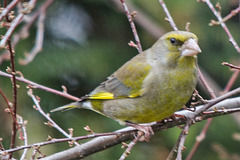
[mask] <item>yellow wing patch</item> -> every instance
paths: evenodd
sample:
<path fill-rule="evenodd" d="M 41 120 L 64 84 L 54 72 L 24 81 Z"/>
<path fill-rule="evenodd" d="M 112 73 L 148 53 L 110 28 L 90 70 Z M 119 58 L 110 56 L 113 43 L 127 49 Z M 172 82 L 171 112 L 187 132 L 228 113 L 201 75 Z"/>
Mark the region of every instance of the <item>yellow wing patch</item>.
<path fill-rule="evenodd" d="M 136 92 L 128 96 L 122 96 L 114 97 L 114 94 L 113 93 L 105 92 L 100 92 L 102 93 L 97 93 L 88 97 L 88 99 L 99 100 L 103 99 L 102 100 L 106 99 L 104 100 L 109 99 L 114 99 L 129 98 L 135 98 L 141 95 L 143 93 L 139 92 Z"/>
<path fill-rule="evenodd" d="M 91 96 L 87 98 L 91 99 L 114 99 L 114 94 L 113 93 L 105 92 L 99 92 L 101 93 L 97 93 L 93 95 L 89 95 Z"/>

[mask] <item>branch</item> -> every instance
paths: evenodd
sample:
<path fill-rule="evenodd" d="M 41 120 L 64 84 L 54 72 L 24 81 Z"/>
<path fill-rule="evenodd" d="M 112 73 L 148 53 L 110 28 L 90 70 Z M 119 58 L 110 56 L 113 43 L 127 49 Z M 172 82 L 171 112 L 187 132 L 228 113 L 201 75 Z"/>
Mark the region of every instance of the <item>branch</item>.
<path fill-rule="evenodd" d="M 223 18 L 222 17 L 222 22 L 226 22 L 227 21 L 237 14 L 238 13 L 240 12 L 240 5 L 239 7 L 231 11 L 228 15 Z M 212 20 L 211 25 L 219 25 L 222 23 L 218 21 L 213 21 Z"/>
<path fill-rule="evenodd" d="M 1 13 L 0 18 L 0 22 L 3 18 L 4 17 L 12 10 L 12 8 L 21 0 L 13 0 L 10 4 L 9 3 L 7 7 L 5 7 L 5 8 Z"/>
<path fill-rule="evenodd" d="M 36 83 L 22 77 L 16 77 L 16 80 L 20 81 L 27 84 L 31 85 L 30 88 L 37 89 L 45 90 L 45 91 L 53 93 L 67 98 L 75 101 L 80 101 L 81 99 L 77 97 L 71 95 L 67 93 L 56 90 L 42 85 Z M 10 78 L 13 76 L 2 71 L 0 71 L 0 76 L 2 76 Z"/>
<path fill-rule="evenodd" d="M 19 62 L 20 64 L 25 65 L 26 65 L 32 61 L 38 53 L 42 50 L 44 35 L 44 22 L 46 13 L 46 9 L 55 1 L 51 0 L 47 0 L 41 7 L 39 10 L 35 15 L 39 15 L 39 17 L 37 27 L 36 43 L 35 45 L 31 51 L 30 53 L 26 54 L 27 55 L 25 59 L 20 59 Z M 34 20 L 34 15 L 33 18 Z"/>
<path fill-rule="evenodd" d="M 23 21 L 25 21 L 25 25 L 23 26 L 22 26 L 21 30 L 14 34 L 13 36 L 12 43 L 12 47 L 15 48 L 16 44 L 22 39 L 24 39 L 28 37 L 29 35 L 29 30 L 33 23 L 39 16 L 41 14 L 44 12 L 46 12 L 47 8 L 52 4 L 53 0 L 48 0 L 44 3 L 43 3 L 41 7 L 36 11 L 27 17 L 28 16 L 23 17 Z M 4 60 L 9 59 L 8 53 L 6 52 L 5 52 L 1 55 L 0 56 L 0 65 Z M 32 52 L 36 50 L 32 49 Z M 35 43 L 38 44 L 40 43 Z"/>
<path fill-rule="evenodd" d="M 124 152 L 119 159 L 120 160 L 125 160 L 128 155 L 129 155 L 131 150 L 132 150 L 133 146 L 137 144 L 136 143 L 140 140 L 141 136 L 144 136 L 141 134 L 139 134 L 143 132 L 138 132 L 137 138 L 136 136 L 133 141 L 128 144 L 128 146 L 126 143 L 127 147 L 127 148 Z"/>
<path fill-rule="evenodd" d="M 76 141 L 88 139 L 97 137 L 101 137 L 113 135 L 118 136 L 119 134 L 120 133 L 111 132 L 109 133 L 96 133 L 89 135 L 77 137 L 67 138 L 61 138 L 57 139 L 53 138 L 48 141 L 44 142 L 40 142 L 28 145 L 20 146 L 12 149 L 4 150 L 0 150 L 0 156 L 3 155 L 7 155 L 5 154 L 10 153 L 18 151 L 32 148 L 37 147 L 44 146 L 46 145 L 59 143 L 66 142 L 71 141 L 69 142 L 74 142 Z"/>
<path fill-rule="evenodd" d="M 178 29 L 175 23 L 174 23 L 173 19 L 166 6 L 163 0 L 159 0 L 160 3 L 163 9 L 167 16 L 166 20 L 167 20 L 175 31 L 178 30 Z"/>
<path fill-rule="evenodd" d="M 133 21 L 134 16 L 130 13 L 126 4 L 124 0 L 120 0 L 122 4 L 126 15 L 130 24 L 135 40 L 137 44 L 137 48 L 139 53 L 143 52 L 142 51 L 142 47 L 140 41 L 135 25 Z"/>
<path fill-rule="evenodd" d="M 240 70 L 240 66 L 236 66 L 227 62 L 223 62 L 222 65 L 225 65 L 230 67 L 231 68 L 235 69 Z"/>
<path fill-rule="evenodd" d="M 17 17 L 13 20 L 10 27 L 7 31 L 3 37 L 3 38 L 0 42 L 0 48 L 4 48 L 6 44 L 8 39 L 9 39 L 13 32 L 19 24 L 23 18 L 26 13 L 30 13 L 31 11 L 34 7 L 35 6 L 36 0 L 31 0 L 21 13 L 19 13 Z"/>
<path fill-rule="evenodd" d="M 165 33 L 166 33 L 165 29 L 159 25 L 159 24 L 152 20 L 152 18 L 145 13 L 139 8 L 134 5 L 134 4 L 130 2 L 132 1 L 128 1 L 128 6 L 129 10 L 135 11 L 139 11 L 137 12 L 137 16 L 134 17 L 135 22 L 144 29 L 153 37 L 157 39 L 163 35 Z M 114 2 L 119 10 L 123 12 L 124 12 L 124 10 L 120 1 L 116 0 L 112 0 L 112 2 Z"/>
<path fill-rule="evenodd" d="M 27 133 L 26 128 L 27 121 L 23 121 L 23 118 L 22 117 L 18 115 L 17 117 L 19 120 L 19 124 L 20 124 L 22 128 L 23 136 L 24 146 L 28 145 Z M 24 150 L 21 156 L 20 160 L 24 160 L 27 153 L 27 149 L 24 149 Z"/>
<path fill-rule="evenodd" d="M 49 125 L 55 128 L 65 136 L 69 138 L 73 138 L 72 137 L 71 135 L 67 133 L 53 121 L 50 117 L 50 115 L 45 113 L 42 109 L 37 99 L 33 94 L 32 90 L 30 89 L 28 92 L 28 94 L 32 99 L 36 106 L 38 111 L 47 119 L 50 124 Z M 74 142 L 75 145 L 80 145 L 76 142 Z"/>
<path fill-rule="evenodd" d="M 99 137 L 73 148 L 57 153 L 44 158 L 41 160 L 52 160 L 63 159 L 67 160 L 70 159 L 83 158 L 95 153 L 101 151 L 118 144 L 135 138 L 136 130 L 130 127 L 129 127 L 116 131 L 118 133 L 125 132 L 127 132 L 123 134 L 103 137 Z M 213 117 L 219 116 L 236 112 L 240 112 L 240 97 L 236 97 L 238 98 L 233 98 L 222 101 L 218 104 L 214 105 L 209 109 L 209 113 L 203 114 L 202 116 L 198 116 L 194 119 L 196 123 L 197 122 Z M 177 119 L 163 123 L 159 123 L 152 125 L 154 132 L 163 130 L 184 124 L 185 124 L 187 120 L 181 118 L 177 118 Z M 185 115 L 183 116 L 189 117 L 193 117 L 195 114 L 195 112 L 187 111 L 188 110 L 184 110 L 182 111 L 176 112 L 176 114 Z M 221 96 L 221 99 L 215 100 L 211 100 L 210 102 L 212 103 L 220 100 L 226 98 L 226 96 Z M 206 105 L 204 105 L 202 106 L 197 107 L 197 111 L 198 111 Z M 228 108 L 222 109 L 227 106 Z"/>
<path fill-rule="evenodd" d="M 212 118 L 208 119 L 208 120 L 201 132 L 196 138 L 195 144 L 194 145 L 191 150 L 191 151 L 187 157 L 186 160 L 191 160 L 191 159 L 195 153 L 197 149 L 201 142 L 205 139 L 207 131 L 208 131 L 208 127 L 209 128 L 211 123 L 213 119 Z"/>
<path fill-rule="evenodd" d="M 39 18 L 38 23 L 37 33 L 35 46 L 34 47 L 31 51 L 30 53 L 26 53 L 26 59 L 20 59 L 19 62 L 21 65 L 26 65 L 31 62 L 32 62 L 32 61 L 35 57 L 37 54 L 38 53 L 42 50 L 44 35 L 44 27 L 45 13 L 41 13 Z"/>
<path fill-rule="evenodd" d="M 99 137 L 92 140 L 74 148 L 46 157 L 45 159 L 49 159 L 51 160 L 55 158 L 58 159 L 72 159 L 73 157 L 77 158 L 82 157 L 82 158 L 115 145 L 128 140 L 134 139 L 136 134 L 137 130 L 131 127 L 126 127 L 126 128 L 119 130 L 115 132 L 105 133 L 96 133 L 89 135 L 78 137 L 68 138 L 56 139 L 52 139 L 49 141 L 36 143 L 34 144 L 22 146 L 16 148 L 3 151 L 0 151 L 0 155 L 5 155 L 8 153 L 17 151 L 22 150 L 28 148 L 33 148 L 37 146 L 39 147 L 42 146 L 52 144 L 69 141 L 75 141 L 92 138 Z M 195 121 L 198 122 L 209 118 L 228 114 L 238 112 L 240 111 L 240 97 L 236 97 L 238 98 L 233 98 L 225 100 L 211 107 L 207 112 L 202 115 L 195 118 Z M 186 119 L 176 118 L 176 119 L 161 123 L 153 123 L 152 127 L 155 132 L 165 130 L 186 123 Z M 188 117 L 192 117 L 196 113 L 186 110 L 180 111 L 175 113 L 181 115 Z M 204 106 L 198 106 L 197 110 L 201 109 Z M 223 108 L 226 107 L 228 108 Z"/>
<path fill-rule="evenodd" d="M 216 10 L 212 4 L 210 0 L 201 0 L 206 3 L 210 9 L 217 18 L 222 27 L 225 31 L 229 38 L 229 40 L 233 45 L 237 51 L 239 53 L 240 53 L 240 49 L 238 45 L 234 39 L 232 35 L 224 22 L 221 16 Z"/>

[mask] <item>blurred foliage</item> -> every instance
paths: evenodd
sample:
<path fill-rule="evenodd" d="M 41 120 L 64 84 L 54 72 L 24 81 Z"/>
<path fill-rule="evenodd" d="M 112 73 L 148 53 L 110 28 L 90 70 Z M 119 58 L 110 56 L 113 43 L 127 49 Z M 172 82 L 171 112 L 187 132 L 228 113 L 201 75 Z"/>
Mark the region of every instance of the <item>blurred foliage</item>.
<path fill-rule="evenodd" d="M 127 44 L 130 40 L 134 40 L 131 29 L 125 14 L 119 11 L 112 1 L 104 0 L 100 1 L 96 0 L 84 0 L 80 1 L 74 0 L 65 1 L 57 1 L 50 7 L 46 16 L 46 20 L 45 25 L 46 29 L 43 49 L 30 64 L 23 66 L 17 63 L 20 58 L 24 58 L 24 53 L 29 52 L 35 43 L 36 29 L 36 25 L 31 28 L 29 38 L 20 42 L 16 47 L 16 70 L 21 71 L 25 78 L 46 86 L 61 90 L 61 84 L 67 87 L 70 94 L 80 97 L 92 90 L 108 76 L 132 57 L 138 53 L 136 49 L 128 46 Z M 239 64 L 240 56 L 229 41 L 227 36 L 223 29 L 219 26 L 210 27 L 208 24 L 211 19 L 216 19 L 206 4 L 193 1 L 182 1 L 168 0 L 166 4 L 171 14 L 179 29 L 184 30 L 187 21 L 191 23 L 190 30 L 198 35 L 201 48 L 203 53 L 199 55 L 199 63 L 222 88 L 225 86 L 233 72 L 227 67 L 221 65 L 222 61 L 226 61 L 235 64 Z M 220 154 L 214 149 L 213 145 L 218 144 L 223 146 L 229 154 L 235 154 L 240 157 L 239 147 L 240 142 L 233 139 L 232 134 L 240 132 L 239 125 L 229 116 L 225 116 L 214 119 L 205 139 L 197 151 L 193 159 L 203 160 L 214 159 L 221 159 Z M 92 130 L 96 132 L 110 132 L 123 127 L 116 122 L 91 111 L 85 110 L 73 110 L 62 113 L 61 112 L 52 114 L 52 118 L 65 130 L 69 128 L 74 128 L 74 135 L 77 136 L 88 134 L 82 127 L 89 125 Z M 18 82 L 21 86 L 18 90 L 18 112 L 28 123 L 27 128 L 29 144 L 37 142 L 45 141 L 48 135 L 58 138 L 63 136 L 58 131 L 43 124 L 46 120 L 36 111 L 32 108 L 33 102 L 27 95 L 26 84 Z M 165 159 L 177 140 L 180 130 L 179 128 L 174 128 L 155 134 L 149 143 L 139 142 L 133 149 L 128 159 L 150 159 L 154 160 Z M 168 22 L 164 20 L 165 14 L 157 0 L 131 0 L 132 3 L 153 20 L 167 31 L 171 31 L 172 29 Z M 70 101 L 64 98 L 45 91 L 38 90 L 34 90 L 34 94 L 38 95 L 41 99 L 41 105 L 45 112 L 49 112 L 52 109 L 70 102 Z M 0 135 L 3 139 L 3 145 L 9 149 L 11 129 L 11 117 L 3 111 L 7 106 L 0 95 L 0 116 L 1 126 Z M 119 144 L 112 148 L 90 156 L 85 159 L 118 159 L 124 151 Z M 186 150 L 184 156 L 188 154 L 195 141 L 196 137 L 204 126 L 205 121 L 192 126 L 186 142 Z M 148 34 L 148 32 L 136 24 L 143 48 L 146 49 L 152 45 L 156 40 Z M 239 15 L 237 15 L 226 23 L 238 44 L 240 44 L 239 25 Z M 222 15 L 225 15 L 238 6 L 238 1 L 234 0 L 225 1 L 219 0 L 212 3 L 220 2 L 222 9 Z M 46 146 L 41 148 L 42 152 L 47 155 L 69 148 L 67 143 Z M 12 101 L 12 87 L 9 78 L 0 77 L 0 87 L 8 97 Z M 3 72 L 10 65 L 8 60 L 1 64 L 0 68 Z M 240 84 L 239 77 L 233 87 L 238 87 Z M 5 30 L 1 28 L 0 33 L 4 34 Z M 24 144 L 18 141 L 18 145 Z M 202 91 L 201 95 L 206 95 Z M 57 23 L 55 26 L 52 22 Z"/>

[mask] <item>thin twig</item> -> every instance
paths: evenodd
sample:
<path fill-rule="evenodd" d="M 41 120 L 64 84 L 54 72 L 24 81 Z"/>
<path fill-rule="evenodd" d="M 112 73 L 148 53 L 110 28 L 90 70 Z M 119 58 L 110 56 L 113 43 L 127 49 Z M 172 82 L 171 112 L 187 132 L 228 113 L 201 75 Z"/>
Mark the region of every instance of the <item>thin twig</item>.
<path fill-rule="evenodd" d="M 177 154 L 176 160 L 182 160 L 182 151 L 186 150 L 185 149 L 184 144 L 186 140 L 187 134 L 188 136 L 189 129 L 192 123 L 192 119 L 191 121 L 188 121 L 185 125 L 181 132 L 181 133 L 179 137 L 178 145 Z"/>
<path fill-rule="evenodd" d="M 23 13 L 20 13 L 13 21 L 11 24 L 11 26 L 7 31 L 3 37 L 3 38 L 0 43 L 0 48 L 4 48 L 6 44 L 8 39 L 9 39 L 13 32 L 16 28 L 16 27 L 21 21 L 24 15 Z"/>
<path fill-rule="evenodd" d="M 17 123 L 16 119 L 17 111 L 17 89 L 16 78 L 15 71 L 16 73 L 15 66 L 15 51 L 12 50 L 11 41 L 9 38 L 11 35 L 8 35 L 10 36 L 5 39 L 8 46 L 8 48 L 7 46 L 10 55 L 11 73 L 12 77 L 11 79 L 12 83 L 13 101 L 12 111 L 13 115 L 12 124 L 11 141 L 10 148 L 14 148 L 15 146 L 16 137 Z M 6 9 L 7 6 L 7 0 L 4 0 L 4 5 Z M 9 23 L 10 21 L 8 17 L 8 15 L 5 16 L 7 22 Z M 9 158 L 11 159 L 12 158 L 12 154 L 9 154 Z M 3 40 L 5 38 L 4 36 Z"/>
<path fill-rule="evenodd" d="M 173 160 L 174 153 L 177 152 L 178 143 L 174 143 L 176 144 L 174 145 L 169 153 L 167 158 L 165 159 L 168 160 Z"/>
<path fill-rule="evenodd" d="M 206 135 L 207 132 L 209 127 L 210 127 L 210 123 L 211 124 L 213 119 L 211 117 L 209 120 L 208 118 L 206 125 L 205 123 L 204 127 L 200 133 L 196 138 L 195 144 L 194 145 L 191 150 L 191 151 L 188 155 L 186 159 L 187 160 L 193 159 L 192 158 L 197 150 L 197 149 L 201 142 L 205 139 Z"/>
<path fill-rule="evenodd" d="M 71 138 L 73 137 L 66 132 L 53 121 L 50 117 L 50 115 L 45 113 L 42 109 L 37 99 L 33 94 L 32 90 L 31 88 L 28 92 L 28 94 L 32 99 L 37 108 L 38 111 L 50 122 L 51 126 L 55 128 L 65 136 L 69 138 Z M 74 142 L 75 145 L 80 145 L 76 142 Z"/>
<path fill-rule="evenodd" d="M 167 16 L 167 20 L 175 31 L 178 30 L 178 29 L 175 23 L 174 22 L 172 17 L 165 4 L 163 0 L 159 0 L 160 3 L 164 11 Z"/>
<path fill-rule="evenodd" d="M 221 96 L 214 98 L 216 99 L 209 100 L 207 104 L 204 105 L 201 109 L 197 110 L 194 112 L 195 116 L 195 117 L 201 113 L 205 111 L 209 108 L 217 103 L 221 102 L 222 101 L 227 98 L 240 94 L 240 87 L 238 88 L 237 88 Z"/>
<path fill-rule="evenodd" d="M 42 50 L 43 43 L 44 33 L 44 27 L 45 13 L 43 13 L 45 12 L 41 13 L 38 21 L 38 25 L 37 32 L 36 41 L 35 45 L 29 54 L 26 54 L 26 59 L 20 59 L 19 62 L 21 65 L 26 65 L 32 61 L 37 54 L 38 53 Z"/>
<path fill-rule="evenodd" d="M 46 9 L 55 1 L 53 0 L 47 0 L 41 7 L 39 10 L 35 15 L 39 15 L 38 23 L 37 28 L 36 42 L 34 47 L 33 48 L 30 52 L 31 53 L 25 54 L 27 55 L 25 59 L 20 59 L 19 62 L 20 64 L 25 65 L 31 62 L 35 57 L 42 49 L 44 36 L 44 22 L 46 13 Z M 34 16 L 33 18 L 35 18 Z"/>
<path fill-rule="evenodd" d="M 238 13 L 240 12 L 240 5 L 239 7 L 231 11 L 228 15 L 223 18 L 222 17 L 222 22 L 226 22 L 227 21 L 237 14 Z M 219 25 L 222 23 L 218 21 L 212 21 L 211 24 L 214 25 Z"/>
<path fill-rule="evenodd" d="M 149 15 L 142 10 L 137 7 L 130 1 L 128 1 L 127 5 L 129 10 L 134 11 L 138 11 L 137 16 L 134 17 L 134 21 L 140 26 L 144 29 L 153 37 L 157 39 L 166 32 L 164 28 L 154 21 L 152 19 Z M 113 3 L 116 4 L 117 8 L 121 11 L 124 12 L 124 10 L 122 6 L 122 3 L 118 0 L 112 0 Z"/>
<path fill-rule="evenodd" d="M 128 9 L 127 4 L 126 6 L 125 0 L 120 0 L 122 4 L 126 15 L 130 24 L 135 40 L 137 44 L 137 48 L 139 53 L 143 52 L 142 51 L 142 47 L 140 41 L 135 25 L 133 21 L 133 14 L 132 16 Z"/>
<path fill-rule="evenodd" d="M 67 93 L 56 90 L 42 85 L 36 83 L 22 77 L 16 77 L 16 80 L 20 81 L 27 84 L 31 85 L 30 87 L 35 89 L 39 89 L 44 90 L 48 92 L 49 92 L 65 97 L 74 101 L 80 101 L 81 99 L 77 97 L 71 95 Z M 0 71 L 0 76 L 2 76 L 10 78 L 13 76 L 2 71 Z"/>
<path fill-rule="evenodd" d="M 4 10 L 1 11 L 0 20 L 0 22 L 3 18 L 4 17 L 9 13 L 12 9 L 20 0 L 13 0 L 11 3 L 6 6 Z"/>
<path fill-rule="evenodd" d="M 234 81 L 235 83 L 239 75 L 240 71 L 240 70 L 236 70 L 232 75 L 229 80 L 227 84 L 224 89 L 224 93 L 226 93 L 226 91 L 229 91 L 232 87 L 234 83 Z"/>
<path fill-rule="evenodd" d="M 141 138 L 142 134 L 141 133 L 143 132 L 138 132 L 137 138 L 136 136 L 135 139 L 128 144 L 127 148 L 124 152 L 119 159 L 120 160 L 125 160 L 130 153 L 134 145 L 136 145 L 136 144 L 139 140 Z"/>
<path fill-rule="evenodd" d="M 203 0 L 203 2 L 205 2 L 216 17 L 221 25 L 222 27 L 225 31 L 229 38 L 229 40 L 233 45 L 237 51 L 239 53 L 240 53 L 240 49 L 238 45 L 234 39 L 232 35 L 226 25 L 223 21 L 222 17 L 221 16 L 216 10 L 210 1 L 211 0 Z"/>
<path fill-rule="evenodd" d="M 46 2 L 45 0 L 45 4 L 44 2 L 41 7 L 30 16 L 29 14 L 28 18 L 26 15 L 23 19 L 26 23 L 21 29 L 21 30 L 13 35 L 12 46 L 14 49 L 16 45 L 21 39 L 24 39 L 28 37 L 29 35 L 29 30 L 33 23 L 41 13 L 46 12 L 47 8 L 53 3 L 53 0 L 47 0 Z M 4 52 L 1 56 L 0 54 L 0 63 L 1 65 L 2 61 L 5 61 L 3 60 L 9 59 L 8 53 Z"/>
<path fill-rule="evenodd" d="M 206 0 L 202 1 L 205 2 L 216 17 L 217 17 L 218 21 L 221 25 L 224 30 L 228 36 L 229 37 L 229 41 L 233 44 L 234 48 L 236 49 L 238 53 L 240 53 L 240 49 L 238 45 L 234 39 L 232 35 L 224 22 L 224 21 L 220 14 L 216 11 L 214 7 L 210 1 L 211 0 Z M 231 87 L 234 83 L 237 78 L 238 74 L 239 76 L 239 72 L 238 70 L 234 72 L 225 88 L 225 90 L 230 90 Z M 239 8 L 240 6 L 234 11 L 233 9 L 233 13 L 237 11 L 238 12 L 239 12 Z"/>
<path fill-rule="evenodd" d="M 22 120 L 24 119 L 22 117 L 18 115 L 17 118 L 18 116 L 19 121 L 18 121 L 22 128 L 23 135 L 24 141 L 24 146 L 27 146 L 28 144 L 27 134 L 26 127 L 26 122 Z M 24 160 L 28 150 L 29 149 L 25 148 L 21 156 L 20 160 Z"/>
<path fill-rule="evenodd" d="M 223 62 L 222 65 L 225 65 L 230 67 L 231 68 L 237 69 L 237 71 L 236 69 L 230 78 L 227 84 L 224 89 L 224 93 L 228 92 L 232 87 L 234 83 L 234 81 L 235 83 L 239 75 L 240 71 L 240 67 L 238 66 L 233 65 L 226 62 Z"/>
<path fill-rule="evenodd" d="M 12 104 L 4 93 L 0 87 L 0 94 L 1 94 L 3 98 L 6 103 L 9 110 L 9 112 L 14 120 L 14 116 L 11 106 Z"/>
<path fill-rule="evenodd" d="M 33 8 L 34 8 L 36 1 L 37 0 L 31 0 L 28 4 L 26 8 L 25 7 L 25 11 L 23 11 L 20 13 L 18 15 L 12 22 L 10 27 L 7 31 L 3 37 L 3 38 L 0 43 L 0 48 L 4 48 L 6 44 L 8 39 L 9 39 L 13 32 L 20 23 L 26 13 L 30 13 Z"/>
<path fill-rule="evenodd" d="M 20 129 L 20 125 L 17 120 L 15 116 L 14 115 L 13 111 L 12 110 L 12 104 L 8 99 L 6 95 L 4 93 L 0 87 L 0 93 L 2 96 L 8 107 L 8 113 L 10 113 L 12 117 L 13 121 L 15 121 L 18 131 Z M 22 136 L 22 133 L 20 131 L 20 136 Z M 20 137 L 22 138 L 24 137 Z"/>
<path fill-rule="evenodd" d="M 198 68 L 199 78 L 203 85 L 204 86 L 211 97 L 212 99 L 216 98 L 216 96 L 214 92 L 208 84 L 203 75 L 200 69 L 201 68 Z"/>
<path fill-rule="evenodd" d="M 230 67 L 231 68 L 235 69 L 240 70 L 240 66 L 236 66 L 227 62 L 223 62 L 222 65 L 225 65 Z"/>
<path fill-rule="evenodd" d="M 110 136 L 112 135 L 117 136 L 121 133 L 111 132 L 109 133 L 96 133 L 84 136 L 68 138 L 62 138 L 56 139 L 54 138 L 49 141 L 35 143 L 33 144 L 21 146 L 15 148 L 2 151 L 0 151 L 0 155 L 5 155 L 3 154 L 15 152 L 20 150 L 27 149 L 31 148 L 44 146 L 46 145 L 58 143 L 70 141 L 74 141 L 74 142 L 76 141 L 88 139 L 93 138 L 106 136 Z"/>

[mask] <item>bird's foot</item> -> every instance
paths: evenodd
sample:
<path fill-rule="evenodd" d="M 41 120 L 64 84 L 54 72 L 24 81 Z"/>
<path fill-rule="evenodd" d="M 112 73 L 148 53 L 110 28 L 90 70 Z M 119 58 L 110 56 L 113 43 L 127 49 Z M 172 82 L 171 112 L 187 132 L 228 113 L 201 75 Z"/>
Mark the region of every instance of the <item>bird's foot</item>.
<path fill-rule="evenodd" d="M 146 126 L 137 124 L 130 122 L 125 122 L 125 125 L 130 126 L 134 128 L 135 128 L 141 132 L 138 132 L 137 138 L 138 137 L 139 137 L 139 141 L 147 141 L 147 142 L 149 141 L 151 136 L 155 134 L 154 133 L 151 126 Z"/>

